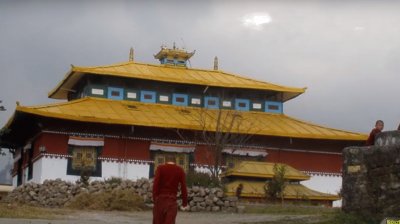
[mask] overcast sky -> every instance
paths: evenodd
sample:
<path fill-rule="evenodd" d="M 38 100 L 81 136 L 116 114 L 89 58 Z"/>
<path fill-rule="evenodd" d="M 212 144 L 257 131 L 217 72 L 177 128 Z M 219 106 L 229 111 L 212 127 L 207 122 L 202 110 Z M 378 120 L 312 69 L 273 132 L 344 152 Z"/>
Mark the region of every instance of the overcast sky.
<path fill-rule="evenodd" d="M 103 65 L 127 61 L 130 47 L 135 47 L 135 61 L 159 64 L 153 57 L 163 43 L 169 47 L 175 41 L 177 46 L 197 51 L 190 62 L 193 68 L 213 68 L 213 56 L 218 56 L 221 70 L 283 85 L 298 87 L 308 87 L 306 93 L 286 103 L 284 107 L 285 113 L 296 118 L 331 127 L 359 132 L 369 132 L 377 119 L 385 120 L 385 130 L 397 128 L 400 121 L 400 24 L 400 1 L 203 1 L 87 1 L 1 1 L 0 2 L 0 99 L 8 110 L 0 113 L 0 125 L 4 126 L 14 111 L 17 100 L 23 105 L 34 105 L 58 101 L 47 98 L 47 93 L 61 81 L 71 64 L 79 66 L 90 66 Z"/>

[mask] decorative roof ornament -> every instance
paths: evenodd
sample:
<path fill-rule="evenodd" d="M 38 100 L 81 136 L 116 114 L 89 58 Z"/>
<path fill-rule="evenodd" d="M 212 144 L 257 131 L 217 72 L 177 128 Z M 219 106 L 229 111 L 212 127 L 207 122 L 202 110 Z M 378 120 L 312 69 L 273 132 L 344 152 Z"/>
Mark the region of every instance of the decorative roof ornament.
<path fill-rule="evenodd" d="M 129 57 L 129 61 L 133 62 L 134 60 L 134 50 L 132 46 L 130 49 Z"/>
<path fill-rule="evenodd" d="M 173 44 L 173 49 L 165 47 L 167 46 L 162 45 L 160 50 L 154 57 L 159 60 L 161 64 L 170 65 L 181 67 L 187 67 L 187 63 L 189 59 L 190 58 L 194 55 L 195 51 L 191 52 L 188 52 L 183 49 L 176 47 L 175 41 Z"/>
<path fill-rule="evenodd" d="M 214 70 L 218 70 L 218 58 L 219 57 L 215 56 L 214 61 Z"/>

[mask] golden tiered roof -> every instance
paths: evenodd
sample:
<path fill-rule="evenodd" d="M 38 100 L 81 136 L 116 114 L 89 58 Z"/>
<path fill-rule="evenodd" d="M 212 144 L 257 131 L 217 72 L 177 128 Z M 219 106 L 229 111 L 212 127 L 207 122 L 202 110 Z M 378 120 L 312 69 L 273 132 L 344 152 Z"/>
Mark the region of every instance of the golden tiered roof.
<path fill-rule="evenodd" d="M 274 174 L 273 168 L 276 163 L 259 162 L 251 161 L 243 161 L 233 168 L 226 171 L 222 176 L 233 178 L 233 180 L 226 184 L 227 195 L 232 196 L 236 195 L 236 190 L 240 183 L 243 185 L 241 196 L 244 197 L 265 197 L 266 180 L 273 178 Z M 286 169 L 285 178 L 290 181 L 286 186 L 284 192 L 284 199 L 296 199 L 300 200 L 304 199 L 315 200 L 337 200 L 341 198 L 336 195 L 328 194 L 312 190 L 300 184 L 298 181 L 308 180 L 311 178 L 302 172 L 288 165 L 278 163 L 278 165 L 285 165 Z"/>
<path fill-rule="evenodd" d="M 26 113 L 41 116 L 61 119 L 78 121 L 110 124 L 133 125 L 166 128 L 173 128 L 195 130 L 203 130 L 203 124 L 199 122 L 199 118 L 206 115 L 210 121 L 205 130 L 215 131 L 216 122 L 212 122 L 218 115 L 219 111 L 222 113 L 232 113 L 232 110 L 217 110 L 193 107 L 185 107 L 163 104 L 155 104 L 121 100 L 121 101 L 99 98 L 94 98 L 89 97 L 67 102 L 28 107 L 24 106 L 17 106 L 15 113 Z M 364 140 L 368 137 L 364 134 L 339 130 L 325 127 L 309 123 L 292 118 L 283 114 L 276 114 L 263 112 L 243 111 L 233 111 L 236 115 L 241 117 L 241 124 L 236 132 L 246 134 L 317 139 L 348 140 Z M 7 126 L 12 123 L 13 119 L 12 117 Z"/>
<path fill-rule="evenodd" d="M 310 200 L 327 200 L 331 201 L 338 200 L 341 198 L 337 195 L 324 193 L 313 190 L 308 188 L 303 185 L 299 184 L 287 184 L 284 190 L 284 199 Z M 266 183 L 262 181 L 239 180 L 235 180 L 225 185 L 226 191 L 226 196 L 235 196 L 237 187 L 241 184 L 243 185 L 242 194 L 241 192 L 241 197 L 246 197 L 259 198 L 265 197 L 265 187 Z"/>
<path fill-rule="evenodd" d="M 197 69 L 166 65 L 160 65 L 140 63 L 131 61 L 123 63 L 105 66 L 87 67 L 81 67 L 73 66 L 70 71 L 66 74 L 64 78 L 49 94 L 49 98 L 62 99 L 67 99 L 68 91 L 70 91 L 79 80 L 86 74 L 95 74 L 101 76 L 105 76 L 129 78 L 133 78 L 173 83 L 199 85 L 206 86 L 232 88 L 247 89 L 252 89 L 281 92 L 282 94 L 283 101 L 289 100 L 305 92 L 305 88 L 297 88 L 278 85 L 256 80 L 225 72 L 218 70 L 213 70 Z"/>
<path fill-rule="evenodd" d="M 242 177 L 267 178 L 273 178 L 274 174 L 273 170 L 275 163 L 260 162 L 252 161 L 244 161 L 240 163 L 235 167 L 227 170 L 223 175 L 227 177 L 231 176 Z M 307 180 L 311 178 L 302 172 L 288 165 L 284 165 L 286 166 L 286 172 L 285 177 L 290 180 Z M 282 163 L 278 165 L 283 165 Z"/>

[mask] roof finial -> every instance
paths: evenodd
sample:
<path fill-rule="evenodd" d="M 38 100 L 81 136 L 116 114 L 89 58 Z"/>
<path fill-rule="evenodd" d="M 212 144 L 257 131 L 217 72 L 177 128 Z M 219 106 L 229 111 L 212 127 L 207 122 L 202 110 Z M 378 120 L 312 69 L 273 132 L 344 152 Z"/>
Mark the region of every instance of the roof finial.
<path fill-rule="evenodd" d="M 217 56 L 215 56 L 214 61 L 214 70 L 218 70 L 218 60 Z"/>
<path fill-rule="evenodd" d="M 129 60 L 130 61 L 134 61 L 134 49 L 131 47 L 130 49 Z"/>

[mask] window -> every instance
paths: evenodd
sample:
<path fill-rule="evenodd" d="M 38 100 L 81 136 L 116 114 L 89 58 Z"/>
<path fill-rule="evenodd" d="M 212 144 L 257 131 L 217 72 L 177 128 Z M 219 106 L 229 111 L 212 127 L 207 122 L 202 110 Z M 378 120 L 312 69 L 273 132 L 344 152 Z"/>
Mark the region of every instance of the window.
<path fill-rule="evenodd" d="M 183 106 L 188 106 L 188 95 L 186 94 L 182 94 L 174 93 L 173 96 L 173 103 L 174 105 Z"/>
<path fill-rule="evenodd" d="M 236 99 L 235 102 L 235 109 L 238 110 L 247 111 L 249 110 L 249 106 L 250 102 L 248 99 Z"/>
<path fill-rule="evenodd" d="M 145 90 L 141 91 L 141 101 L 144 102 L 152 103 L 156 103 L 156 92 L 152 91 L 143 91 Z"/>
<path fill-rule="evenodd" d="M 283 113 L 283 104 L 280 102 L 270 101 L 266 101 L 265 106 L 265 112 L 276 113 Z"/>
<path fill-rule="evenodd" d="M 93 88 L 91 90 L 91 94 L 94 95 L 99 95 L 103 96 L 104 94 L 104 90 L 103 89 Z"/>
<path fill-rule="evenodd" d="M 201 99 L 199 98 L 192 98 L 191 100 L 191 104 L 197 106 L 201 106 Z"/>
<path fill-rule="evenodd" d="M 219 107 L 219 98 L 217 97 L 205 97 L 204 101 L 205 103 L 204 107 L 205 106 L 207 108 L 214 109 L 218 109 Z"/>
<path fill-rule="evenodd" d="M 112 87 L 108 87 L 108 93 L 107 97 L 110 99 L 121 100 L 123 99 L 123 90 L 122 88 Z"/>
<path fill-rule="evenodd" d="M 255 110 L 262 110 L 262 104 L 260 103 L 253 103 L 252 109 L 253 108 Z"/>
<path fill-rule="evenodd" d="M 96 164 L 97 160 L 96 151 L 95 147 L 77 147 L 73 149 L 72 158 L 72 169 L 77 170 L 88 169 L 92 171 L 96 171 Z"/>
<path fill-rule="evenodd" d="M 133 99 L 133 100 L 137 99 L 137 93 L 135 92 L 127 92 L 127 99 Z"/>
<path fill-rule="evenodd" d="M 120 96 L 120 92 L 116 91 L 111 91 L 111 96 Z"/>
<path fill-rule="evenodd" d="M 169 101 L 169 96 L 167 95 L 160 95 L 159 98 L 159 102 L 168 103 Z"/>
<path fill-rule="evenodd" d="M 231 108 L 232 104 L 233 103 L 229 100 L 223 100 L 222 102 L 222 106 L 226 108 Z"/>
<path fill-rule="evenodd" d="M 176 155 L 174 155 L 176 159 L 176 164 L 180 166 L 184 169 L 185 173 L 189 171 L 189 154 L 185 153 L 180 154 L 176 154 L 174 153 Z M 165 162 L 165 158 L 168 154 L 172 154 L 173 153 L 160 152 L 159 152 L 155 154 L 154 165 L 154 174 L 156 171 L 158 166 L 164 164 Z"/>
<path fill-rule="evenodd" d="M 279 106 L 277 105 L 268 105 L 268 110 L 279 110 Z"/>
<path fill-rule="evenodd" d="M 82 174 L 82 172 L 89 172 L 90 176 L 101 177 L 101 161 L 97 160 L 102 147 L 88 146 L 82 146 L 70 145 L 68 150 L 71 156 L 68 160 L 67 169 L 67 175 L 76 175 L 78 176 Z"/>

